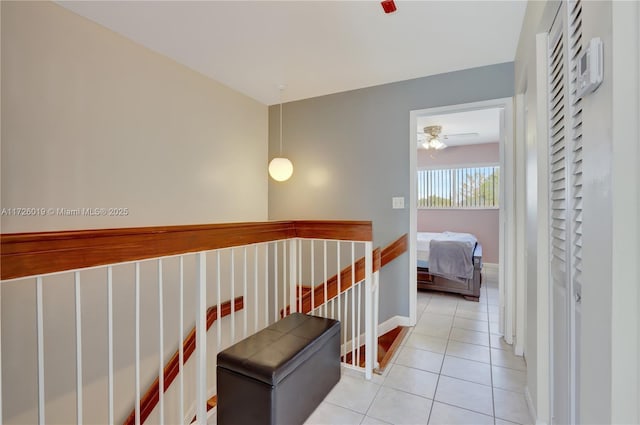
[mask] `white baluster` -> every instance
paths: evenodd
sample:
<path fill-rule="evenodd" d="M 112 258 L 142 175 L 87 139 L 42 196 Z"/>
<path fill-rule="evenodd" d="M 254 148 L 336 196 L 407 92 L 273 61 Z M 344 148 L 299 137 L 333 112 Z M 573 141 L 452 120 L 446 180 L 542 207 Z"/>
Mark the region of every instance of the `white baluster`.
<path fill-rule="evenodd" d="M 279 320 L 279 316 L 278 318 L 279 313 L 278 304 L 278 284 L 279 286 L 278 279 L 278 245 L 277 240 L 274 244 L 274 305 L 274 322 Z"/>
<path fill-rule="evenodd" d="M 234 300 L 235 294 L 235 271 L 234 250 L 232 247 L 230 250 L 230 292 L 231 312 L 230 316 L 231 328 L 231 341 L 233 344 L 236 340 L 235 335 L 235 304 Z M 221 319 L 221 312 L 219 309 L 218 314 L 218 319 Z"/>
<path fill-rule="evenodd" d="M 179 259 L 179 417 L 182 422 L 184 415 L 184 375 L 183 371 L 184 355 L 184 348 L 183 344 L 184 338 L 183 331 L 184 333 L 184 256 L 180 256 Z"/>
<path fill-rule="evenodd" d="M 254 248 L 254 297 L 253 301 L 254 305 L 254 332 L 258 332 L 258 317 L 259 313 L 258 298 L 258 286 L 259 282 L 258 275 L 258 249 L 259 245 L 255 243 Z"/>
<path fill-rule="evenodd" d="M 372 242 L 365 242 L 365 329 L 365 376 L 367 380 L 371 379 L 375 360 L 377 357 L 377 338 L 374 340 L 375 331 L 373 330 L 377 328 L 377 323 L 373 324 L 374 314 L 373 316 L 372 278 L 372 267 L 373 263 L 372 258 Z"/>
<path fill-rule="evenodd" d="M 315 291 L 314 274 L 315 270 L 314 245 L 315 245 L 313 240 L 311 240 L 310 243 L 311 244 L 310 249 L 310 276 L 311 298 L 311 302 L 310 313 L 313 314 L 315 307 L 315 302 L 314 295 Z"/>
<path fill-rule="evenodd" d="M 265 250 L 265 257 L 264 280 L 264 315 L 265 321 L 264 325 L 265 327 L 269 325 L 268 317 L 269 281 L 269 243 L 264 244 Z"/>
<path fill-rule="evenodd" d="M 343 335 L 344 339 L 343 344 L 345 348 L 345 363 L 346 361 L 346 355 L 348 352 L 348 332 L 349 326 L 348 328 L 349 322 L 348 310 L 349 292 L 348 288 L 344 293 L 344 301 L 343 308 L 344 306 L 343 317 L 344 320 L 343 325 L 344 332 Z"/>
<path fill-rule="evenodd" d="M 136 425 L 140 425 L 141 421 L 140 412 L 140 395 L 141 391 L 140 376 L 140 263 L 136 261 L 135 266 L 135 376 L 136 397 L 135 406 L 135 421 Z"/>
<path fill-rule="evenodd" d="M 243 300 L 243 338 L 246 338 L 247 334 L 247 309 L 248 311 L 247 304 L 247 248 L 245 245 L 243 248 L 243 294 L 242 292 Z"/>
<path fill-rule="evenodd" d="M 216 325 L 217 329 L 217 352 L 220 352 L 222 348 L 222 343 L 221 339 L 222 335 L 221 322 L 221 271 L 220 250 L 216 250 L 216 283 L 217 311 L 216 309 L 217 315 Z"/>
<path fill-rule="evenodd" d="M 379 270 L 372 275 L 373 279 L 373 331 L 373 335 L 372 340 L 377 343 L 373 343 L 374 350 L 373 355 L 375 369 L 379 367 L 378 360 L 378 346 L 377 342 L 378 338 L 378 327 L 379 319 L 378 315 L 379 311 Z M 365 286 L 365 299 L 366 297 L 366 288 Z M 366 308 L 366 300 L 365 302 L 365 310 Z M 365 312 L 366 315 L 366 309 Z"/>
<path fill-rule="evenodd" d="M 327 279 L 327 241 L 323 239 L 323 268 L 324 276 L 323 274 L 324 279 L 323 283 L 324 295 L 324 316 L 327 317 L 328 311 L 328 302 Z"/>
<path fill-rule="evenodd" d="M 206 381 L 207 376 L 206 347 L 207 349 L 206 338 L 206 253 L 201 252 L 196 255 L 197 278 L 196 283 L 196 348 L 195 352 L 196 360 L 196 423 L 199 425 L 205 425 L 207 418 L 207 400 L 206 395 L 207 385 Z"/>
<path fill-rule="evenodd" d="M 289 274 L 289 289 L 290 287 L 289 296 L 289 304 L 291 312 L 302 311 L 302 308 L 297 308 L 298 299 L 301 299 L 301 294 L 298 293 L 298 288 L 296 280 L 298 274 L 297 269 L 298 262 L 297 258 L 302 256 L 297 249 L 298 245 L 296 239 L 290 239 L 289 242 L 289 263 L 290 267 Z"/>
<path fill-rule="evenodd" d="M 336 241 L 337 251 L 336 255 L 337 261 L 337 299 L 338 321 L 342 321 L 341 318 L 341 277 L 340 254 L 340 241 Z M 343 331 L 346 336 L 346 330 L 345 325 L 343 322 L 342 327 Z"/>
<path fill-rule="evenodd" d="M 76 271 L 74 275 L 75 303 L 75 316 L 76 338 L 76 407 L 77 423 L 82 425 L 83 419 L 83 401 L 82 356 L 82 324 L 81 301 L 80 278 L 80 272 Z"/>
<path fill-rule="evenodd" d="M 107 266 L 107 303 L 108 325 L 108 423 L 114 423 L 114 370 L 113 335 L 113 307 L 112 284 L 113 280 L 112 271 L 112 266 Z"/>
<path fill-rule="evenodd" d="M 359 282 L 356 289 L 357 295 L 357 311 L 356 318 L 357 322 L 356 331 L 356 336 L 357 338 L 356 345 L 357 356 L 360 360 L 360 352 L 361 342 L 360 338 L 361 332 L 361 305 L 362 303 L 361 290 L 363 286 L 362 282 Z"/>
<path fill-rule="evenodd" d="M 287 249 L 286 241 L 282 241 L 283 254 L 282 256 L 283 260 L 282 274 L 282 278 L 283 286 L 282 284 L 283 291 L 282 295 L 283 299 L 282 304 L 283 312 L 283 316 L 287 315 L 286 311 L 287 303 L 287 289 L 288 285 L 287 276 Z"/>
<path fill-rule="evenodd" d="M 3 423 L 3 419 L 2 396 L 2 343 L 1 331 L 0 333 L 0 425 L 4 424 Z M 0 284 L 0 329 L 2 329 L 1 316 L 2 318 L 2 307 L 1 309 L 2 301 L 2 287 Z"/>
<path fill-rule="evenodd" d="M 351 324 L 352 358 L 352 365 L 356 367 L 359 357 L 356 361 L 356 353 L 359 352 L 359 348 L 356 350 L 356 340 L 355 311 L 356 313 L 355 304 L 355 275 L 356 271 L 355 256 L 355 242 L 351 242 Z"/>
<path fill-rule="evenodd" d="M 38 356 L 38 421 L 40 425 L 45 425 L 45 393 L 44 370 L 44 331 L 43 308 L 43 297 L 42 288 L 43 278 L 39 276 L 36 280 L 36 299 L 37 321 L 37 334 Z"/>
<path fill-rule="evenodd" d="M 298 280 L 299 287 L 297 287 L 297 291 L 299 292 L 299 296 L 297 300 L 298 306 L 298 311 L 303 312 L 302 284 L 302 253 L 303 243 L 301 238 L 297 240 L 298 251 L 300 254 L 298 257 L 298 274 L 297 272 L 298 277 L 297 282 Z"/>
<path fill-rule="evenodd" d="M 160 424 L 164 424 L 164 327 L 163 320 L 164 322 L 163 311 L 163 274 L 162 259 L 158 259 L 157 263 L 158 269 L 158 314 L 159 336 L 159 364 L 158 368 L 159 390 L 159 417 Z"/>

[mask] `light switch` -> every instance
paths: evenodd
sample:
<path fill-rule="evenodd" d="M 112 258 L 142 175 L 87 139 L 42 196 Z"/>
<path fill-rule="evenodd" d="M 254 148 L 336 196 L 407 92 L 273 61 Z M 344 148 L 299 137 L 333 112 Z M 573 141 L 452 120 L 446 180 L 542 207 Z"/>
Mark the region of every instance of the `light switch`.
<path fill-rule="evenodd" d="M 393 197 L 392 200 L 392 208 L 395 209 L 404 209 L 404 197 Z"/>

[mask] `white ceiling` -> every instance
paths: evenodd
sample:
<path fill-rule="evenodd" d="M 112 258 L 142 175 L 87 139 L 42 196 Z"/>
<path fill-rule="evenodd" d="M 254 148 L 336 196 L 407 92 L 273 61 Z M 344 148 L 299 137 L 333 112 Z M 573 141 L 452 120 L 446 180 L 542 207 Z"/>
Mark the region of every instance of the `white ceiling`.
<path fill-rule="evenodd" d="M 417 128 L 419 149 L 424 140 L 423 133 L 424 126 L 438 125 L 442 126 L 441 136 L 452 135 L 447 138 L 440 138 L 447 146 L 456 146 L 498 142 L 500 134 L 500 108 L 478 110 L 441 115 L 421 117 L 417 117 Z M 477 135 L 471 136 L 462 136 L 456 137 L 455 134 L 464 134 L 466 133 L 477 133 Z"/>
<path fill-rule="evenodd" d="M 153 1 L 59 1 L 61 5 L 257 100 L 268 105 L 280 103 L 279 85 L 284 85 L 283 101 L 296 100 L 370 86 L 514 60 L 518 40 L 526 6 L 524 0 L 482 1 L 396 1 L 397 11 L 388 15 L 384 13 L 379 1 L 242 1 Z"/>

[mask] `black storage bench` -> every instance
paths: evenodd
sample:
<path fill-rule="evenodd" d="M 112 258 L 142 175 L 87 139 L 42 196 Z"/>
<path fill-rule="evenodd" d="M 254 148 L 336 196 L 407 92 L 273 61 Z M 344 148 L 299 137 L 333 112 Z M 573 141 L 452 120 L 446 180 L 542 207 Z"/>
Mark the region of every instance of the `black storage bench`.
<path fill-rule="evenodd" d="M 219 353 L 217 357 L 217 421 L 218 425 L 266 424 L 279 425 L 302 424 L 315 409 L 340 379 L 340 323 L 336 320 L 294 313 Z"/>

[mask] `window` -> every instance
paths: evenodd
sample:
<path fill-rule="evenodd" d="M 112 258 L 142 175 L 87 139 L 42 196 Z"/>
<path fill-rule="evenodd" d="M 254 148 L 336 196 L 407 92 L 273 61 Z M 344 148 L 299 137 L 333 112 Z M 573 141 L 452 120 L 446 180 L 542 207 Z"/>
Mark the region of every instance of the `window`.
<path fill-rule="evenodd" d="M 417 178 L 418 202 L 418 208 L 435 209 L 445 208 L 468 209 L 490 209 L 499 207 L 499 165 L 490 165 L 474 167 L 461 167 L 441 169 L 424 169 L 418 170 Z"/>

